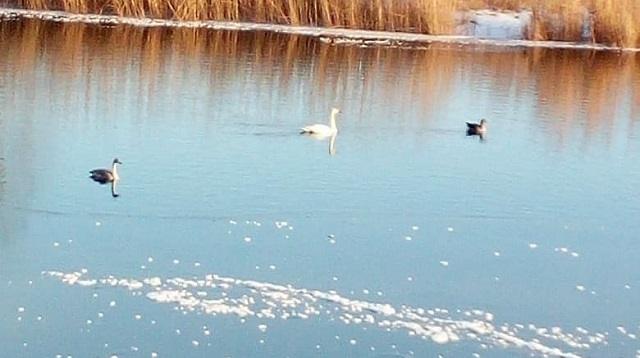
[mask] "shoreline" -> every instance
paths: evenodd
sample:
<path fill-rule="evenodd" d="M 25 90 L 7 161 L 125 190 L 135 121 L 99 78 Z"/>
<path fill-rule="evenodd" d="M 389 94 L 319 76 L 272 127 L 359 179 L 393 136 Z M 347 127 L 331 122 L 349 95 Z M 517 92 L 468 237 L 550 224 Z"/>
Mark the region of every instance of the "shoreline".
<path fill-rule="evenodd" d="M 30 10 L 0 7 L 0 21 L 7 21 L 23 19 L 33 19 L 45 21 L 68 23 L 79 23 L 101 25 L 121 25 L 141 27 L 161 27 L 203 29 L 237 31 L 262 31 L 318 38 L 322 42 L 341 45 L 384 46 L 397 47 L 436 44 L 468 46 L 482 46 L 516 48 L 572 49 L 579 50 L 627 52 L 634 53 L 640 52 L 640 48 L 629 48 L 603 45 L 593 43 L 504 39 L 485 39 L 472 36 L 454 35 L 430 35 L 413 33 L 315 27 L 272 24 L 222 21 L 188 21 L 144 18 L 122 17 L 114 15 L 90 14 L 76 14 L 62 11 L 40 10 Z"/>

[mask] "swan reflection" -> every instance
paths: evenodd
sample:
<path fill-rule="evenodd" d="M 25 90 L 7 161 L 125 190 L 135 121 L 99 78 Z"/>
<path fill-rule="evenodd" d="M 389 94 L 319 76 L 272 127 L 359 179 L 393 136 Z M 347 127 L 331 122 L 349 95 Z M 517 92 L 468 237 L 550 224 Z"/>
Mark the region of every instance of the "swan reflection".
<path fill-rule="evenodd" d="M 335 133 L 329 137 L 322 135 L 314 133 L 305 133 L 306 136 L 315 140 L 322 141 L 327 140 L 325 139 L 329 138 L 329 154 L 332 156 L 336 154 L 336 143 L 337 133 Z"/>

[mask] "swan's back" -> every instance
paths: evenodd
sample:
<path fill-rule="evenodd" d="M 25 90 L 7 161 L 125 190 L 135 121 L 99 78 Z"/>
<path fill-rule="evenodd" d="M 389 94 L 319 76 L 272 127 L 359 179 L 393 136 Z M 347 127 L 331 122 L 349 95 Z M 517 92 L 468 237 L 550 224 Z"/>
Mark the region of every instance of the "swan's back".
<path fill-rule="evenodd" d="M 106 169 L 95 169 L 90 171 L 90 178 L 95 181 L 104 184 L 108 182 L 114 181 L 114 177 L 112 172 Z"/>
<path fill-rule="evenodd" d="M 329 136 L 333 134 L 333 130 L 329 126 L 322 124 L 315 124 L 307 126 L 301 128 L 301 134 L 312 134 L 325 135 Z"/>

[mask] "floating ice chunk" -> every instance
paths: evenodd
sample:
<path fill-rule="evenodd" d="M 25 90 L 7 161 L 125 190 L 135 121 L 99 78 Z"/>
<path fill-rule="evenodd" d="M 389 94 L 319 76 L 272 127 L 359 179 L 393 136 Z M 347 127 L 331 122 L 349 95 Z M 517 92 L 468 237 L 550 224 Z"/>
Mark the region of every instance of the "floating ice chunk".
<path fill-rule="evenodd" d="M 436 343 L 440 344 L 444 344 L 449 342 L 449 335 L 443 330 L 441 330 L 431 335 L 431 339 Z"/>
<path fill-rule="evenodd" d="M 412 237 L 410 236 L 405 236 L 405 240 L 408 241 L 412 241 Z"/>
<path fill-rule="evenodd" d="M 420 230 L 419 229 L 419 227 L 417 226 L 412 226 L 411 230 L 412 229 L 414 231 Z"/>
<path fill-rule="evenodd" d="M 143 317 L 139 314 L 135 314 L 134 316 L 135 320 L 141 320 L 142 318 Z"/>
<path fill-rule="evenodd" d="M 95 225 L 99 227 L 100 225 L 101 227 L 101 222 L 100 221 L 96 221 L 95 224 Z"/>
<path fill-rule="evenodd" d="M 25 308 L 23 307 L 18 307 L 17 311 L 23 313 L 21 312 L 25 312 Z"/>
<path fill-rule="evenodd" d="M 440 265 L 444 266 L 445 267 L 449 266 L 449 262 L 447 261 L 439 261 Z"/>
<path fill-rule="evenodd" d="M 625 284 L 624 287 L 626 289 L 631 289 L 631 286 L 629 284 Z"/>
<path fill-rule="evenodd" d="M 237 222 L 233 220 L 229 220 L 229 224 L 233 225 L 237 225 Z"/>
<path fill-rule="evenodd" d="M 177 265 L 178 264 L 181 262 L 177 259 L 174 259 L 173 262 L 173 264 Z"/>
<path fill-rule="evenodd" d="M 579 291 L 585 291 L 585 287 L 582 285 L 576 285 L 576 289 Z"/>
<path fill-rule="evenodd" d="M 158 353 L 154 352 L 152 352 L 151 355 L 152 358 L 156 358 L 158 357 Z"/>
<path fill-rule="evenodd" d="M 147 260 L 150 264 L 151 263 L 154 261 L 154 258 L 152 257 L 148 257 Z"/>
<path fill-rule="evenodd" d="M 158 277 L 150 277 L 152 278 L 147 278 L 143 280 L 144 283 L 153 287 L 157 287 L 162 285 L 162 280 Z"/>
<path fill-rule="evenodd" d="M 111 301 L 109 304 L 110 307 L 115 307 L 116 305 L 116 301 Z"/>
<path fill-rule="evenodd" d="M 249 243 L 253 240 L 252 239 L 251 237 L 244 237 L 244 238 L 243 240 L 248 243 Z"/>
<path fill-rule="evenodd" d="M 529 243 L 529 248 L 534 249 L 536 249 L 538 246 L 538 244 L 534 243 Z"/>
<path fill-rule="evenodd" d="M 354 339 L 350 339 L 349 343 L 352 345 L 358 344 L 356 343 L 358 342 Z"/>
<path fill-rule="evenodd" d="M 192 345 L 196 347 L 198 347 L 200 345 L 199 341 L 195 340 L 192 340 Z"/>
<path fill-rule="evenodd" d="M 448 227 L 447 229 L 449 232 L 453 232 L 454 230 L 454 228 L 452 227 Z"/>
<path fill-rule="evenodd" d="M 274 265 L 269 265 L 269 269 L 272 270 L 276 270 L 276 266 Z"/>
<path fill-rule="evenodd" d="M 260 324 L 259 326 L 258 324 L 258 328 L 261 332 L 265 333 L 263 332 L 266 332 L 267 328 L 268 328 L 266 324 Z"/>
<path fill-rule="evenodd" d="M 54 242 L 53 245 L 55 247 L 59 247 L 60 243 L 59 245 L 59 242 Z"/>
<path fill-rule="evenodd" d="M 501 253 L 499 251 L 495 251 L 493 254 L 495 254 L 493 255 L 497 257 L 501 256 Z"/>

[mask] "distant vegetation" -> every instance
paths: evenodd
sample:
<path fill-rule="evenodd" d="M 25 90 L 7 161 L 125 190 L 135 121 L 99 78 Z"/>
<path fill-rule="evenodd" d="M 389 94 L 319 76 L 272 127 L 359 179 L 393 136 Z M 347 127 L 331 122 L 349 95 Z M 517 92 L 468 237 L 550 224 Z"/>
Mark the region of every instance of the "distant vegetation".
<path fill-rule="evenodd" d="M 640 0 L 15 0 L 19 6 L 29 9 L 52 9 L 78 13 L 107 13 L 131 17 L 143 17 L 188 20 L 217 20 L 258 22 L 391 31 L 405 31 L 432 34 L 451 34 L 455 26 L 455 15 L 457 11 L 490 7 L 503 10 L 530 10 L 533 14 L 533 21 L 526 34 L 529 39 L 544 40 L 579 41 L 584 39 L 585 28 L 590 40 L 599 43 L 630 47 L 640 47 Z"/>
<path fill-rule="evenodd" d="M 528 35 L 529 39 L 544 40 L 577 41 L 582 40 L 583 30 L 586 25 L 589 30 L 589 36 L 594 42 L 629 47 L 640 47 L 640 0 L 490 0 L 466 1 L 462 0 L 462 3 L 473 3 L 474 7 L 480 6 L 484 3 L 499 9 L 511 10 L 530 9 L 533 13 L 533 22 Z"/>

